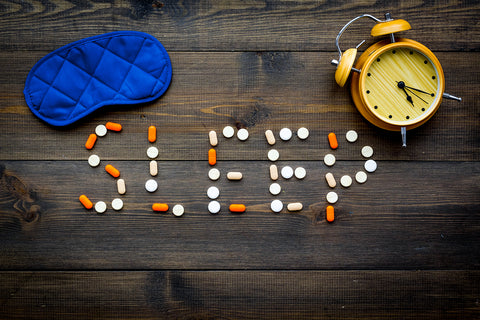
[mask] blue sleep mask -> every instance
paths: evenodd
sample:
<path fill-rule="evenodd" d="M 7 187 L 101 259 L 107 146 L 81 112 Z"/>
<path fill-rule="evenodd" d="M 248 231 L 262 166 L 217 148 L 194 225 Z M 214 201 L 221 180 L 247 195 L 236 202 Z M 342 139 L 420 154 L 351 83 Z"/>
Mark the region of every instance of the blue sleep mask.
<path fill-rule="evenodd" d="M 28 75 L 24 90 L 25 99 L 32 112 L 47 123 L 56 126 L 63 126 L 73 123 L 103 106 L 110 105 L 135 104 L 147 102 L 157 99 L 166 91 L 171 81 L 172 73 L 171 61 L 165 49 L 159 41 L 149 34 L 133 31 L 118 31 L 87 38 L 69 44 L 50 53 L 37 62 Z"/>

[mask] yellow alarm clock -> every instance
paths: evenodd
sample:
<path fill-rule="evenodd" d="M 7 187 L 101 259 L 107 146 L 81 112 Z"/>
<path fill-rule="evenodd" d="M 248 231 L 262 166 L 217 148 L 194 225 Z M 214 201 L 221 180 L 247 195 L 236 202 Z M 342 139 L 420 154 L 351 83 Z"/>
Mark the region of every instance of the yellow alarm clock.
<path fill-rule="evenodd" d="M 402 38 L 395 38 L 394 33 L 411 29 L 411 25 L 407 21 L 400 19 L 393 20 L 388 12 L 383 20 L 378 19 L 371 15 L 365 14 L 352 19 L 341 29 L 336 38 L 336 44 L 339 54 L 339 60 L 332 60 L 332 64 L 336 65 L 335 79 L 338 85 L 344 86 L 351 72 L 351 95 L 356 107 L 366 120 L 380 128 L 392 131 L 401 131 L 403 146 L 406 146 L 406 131 L 418 127 L 430 119 L 438 109 L 443 98 L 462 100 L 444 92 L 445 82 L 443 70 L 439 61 L 429 49 L 420 43 L 413 40 Z M 370 32 L 373 37 L 390 35 L 388 39 L 382 40 L 372 45 L 361 54 L 354 67 L 355 58 L 358 48 L 364 41 L 355 48 L 351 48 L 342 53 L 339 44 L 339 40 L 344 31 L 355 21 L 365 17 L 373 20 L 377 23 Z"/>

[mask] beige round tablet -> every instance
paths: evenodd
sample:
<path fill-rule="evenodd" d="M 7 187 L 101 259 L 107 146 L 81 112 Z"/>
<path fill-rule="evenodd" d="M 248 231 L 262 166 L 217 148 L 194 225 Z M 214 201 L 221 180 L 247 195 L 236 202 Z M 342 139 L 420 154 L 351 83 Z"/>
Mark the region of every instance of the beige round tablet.
<path fill-rule="evenodd" d="M 371 173 L 377 170 L 377 164 L 374 160 L 370 159 L 365 162 L 364 167 L 366 171 Z"/>
<path fill-rule="evenodd" d="M 306 170 L 302 167 L 297 167 L 294 172 L 295 177 L 298 179 L 304 179 L 306 176 Z"/>
<path fill-rule="evenodd" d="M 329 166 L 333 166 L 335 164 L 336 160 L 334 155 L 332 154 L 328 154 L 324 156 L 324 161 L 325 165 Z"/>
<path fill-rule="evenodd" d="M 237 138 L 242 141 L 244 141 L 248 139 L 249 135 L 249 133 L 247 129 L 243 128 L 239 130 L 238 130 L 237 134 Z"/>
<path fill-rule="evenodd" d="M 279 159 L 279 155 L 280 155 L 278 151 L 275 149 L 271 149 L 270 151 L 269 149 L 268 155 L 268 159 L 271 161 L 277 161 Z"/>
<path fill-rule="evenodd" d="M 356 141 L 358 139 L 358 135 L 356 131 L 352 130 L 351 130 L 346 133 L 346 139 L 347 141 L 352 143 Z"/>
<path fill-rule="evenodd" d="M 107 133 L 107 129 L 105 125 L 98 125 L 95 130 L 96 135 L 100 137 L 102 137 L 106 135 Z"/>
<path fill-rule="evenodd" d="M 112 201 L 112 208 L 117 211 L 121 210 L 123 207 L 123 201 L 119 198 L 117 198 Z"/>
<path fill-rule="evenodd" d="M 281 190 L 281 186 L 277 183 L 272 183 L 269 188 L 269 190 L 272 195 L 276 195 L 280 194 Z"/>
<path fill-rule="evenodd" d="M 341 177 L 340 182 L 343 187 L 347 188 L 351 186 L 353 180 L 352 179 L 349 175 L 345 175 Z"/>
<path fill-rule="evenodd" d="M 276 213 L 281 212 L 283 209 L 283 203 L 279 200 L 273 200 L 271 203 L 271 210 Z"/>
<path fill-rule="evenodd" d="M 209 170 L 208 177 L 213 181 L 215 181 L 219 179 L 221 174 L 219 170 L 215 168 L 213 168 Z"/>
<path fill-rule="evenodd" d="M 333 204 L 337 202 L 338 200 L 338 194 L 336 192 L 332 191 L 327 193 L 326 198 L 327 202 L 330 202 L 328 203 Z"/>
<path fill-rule="evenodd" d="M 105 212 L 107 208 L 107 207 L 106 203 L 102 201 L 98 201 L 95 205 L 95 211 L 100 214 Z"/>
<path fill-rule="evenodd" d="M 159 152 L 157 148 L 153 146 L 152 146 L 147 149 L 147 155 L 150 159 L 154 159 L 155 158 L 158 156 Z"/>
<path fill-rule="evenodd" d="M 297 130 L 297 135 L 299 139 L 304 140 L 308 138 L 309 134 L 309 130 L 307 128 L 303 127 L 302 127 Z"/>
<path fill-rule="evenodd" d="M 225 138 L 232 138 L 234 136 L 235 132 L 234 128 L 230 126 L 225 126 L 222 133 Z"/>
<path fill-rule="evenodd" d="M 89 155 L 88 162 L 91 167 L 97 167 L 100 163 L 100 159 L 98 155 L 92 154 L 90 157 Z"/>
<path fill-rule="evenodd" d="M 361 151 L 361 153 L 363 157 L 368 158 L 372 156 L 373 154 L 373 148 L 370 146 L 364 146 Z"/>
<path fill-rule="evenodd" d="M 367 180 L 367 174 L 365 172 L 361 171 L 360 171 L 356 173 L 355 178 L 357 182 L 361 184 L 366 182 Z"/>
<path fill-rule="evenodd" d="M 178 204 L 174 206 L 172 210 L 173 215 L 177 216 L 178 217 L 183 215 L 184 213 L 184 207 L 182 205 Z"/>

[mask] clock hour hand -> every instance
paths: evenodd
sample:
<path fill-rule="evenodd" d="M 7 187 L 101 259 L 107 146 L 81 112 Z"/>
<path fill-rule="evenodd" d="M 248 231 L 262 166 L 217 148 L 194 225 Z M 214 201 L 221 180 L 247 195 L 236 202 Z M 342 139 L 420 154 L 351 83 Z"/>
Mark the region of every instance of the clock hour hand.
<path fill-rule="evenodd" d="M 399 83 L 397 80 L 397 86 L 401 89 L 403 90 L 406 95 L 406 97 L 407 101 L 411 103 L 414 108 L 413 98 L 412 100 L 412 98 L 408 93 L 405 87 L 406 87 L 404 82 L 403 81 L 399 81 Z"/>
<path fill-rule="evenodd" d="M 425 103 L 428 104 L 428 102 L 422 98 L 413 91 L 411 91 L 413 90 L 408 88 L 410 87 L 405 86 L 405 90 L 407 90 L 421 100 Z"/>

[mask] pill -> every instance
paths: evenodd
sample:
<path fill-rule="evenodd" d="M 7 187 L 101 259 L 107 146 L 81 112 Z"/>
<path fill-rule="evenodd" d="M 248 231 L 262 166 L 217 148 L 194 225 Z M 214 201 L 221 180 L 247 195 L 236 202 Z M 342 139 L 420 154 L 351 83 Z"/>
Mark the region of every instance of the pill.
<path fill-rule="evenodd" d="M 157 135 L 157 131 L 155 126 L 149 126 L 148 129 L 148 141 L 152 143 L 156 141 Z"/>
<path fill-rule="evenodd" d="M 215 181 L 219 179 L 221 174 L 219 170 L 215 168 L 213 168 L 209 170 L 208 177 L 213 181 Z"/>
<path fill-rule="evenodd" d="M 330 188 L 335 188 L 336 184 L 335 178 L 334 178 L 333 174 L 329 172 L 325 176 L 326 181 Z"/>
<path fill-rule="evenodd" d="M 288 128 L 282 128 L 279 133 L 280 137 L 282 140 L 287 141 L 291 139 L 292 135 L 292 131 Z"/>
<path fill-rule="evenodd" d="M 340 182 L 343 187 L 347 188 L 351 186 L 352 182 L 352 178 L 349 175 L 345 175 L 341 177 Z"/>
<path fill-rule="evenodd" d="M 230 126 L 225 126 L 222 133 L 223 133 L 224 137 L 227 138 L 232 138 L 234 136 L 235 132 L 234 128 Z"/>
<path fill-rule="evenodd" d="M 168 204 L 162 203 L 154 203 L 152 206 L 152 210 L 158 212 L 167 212 L 169 208 Z"/>
<path fill-rule="evenodd" d="M 304 179 L 306 176 L 306 170 L 302 167 L 297 167 L 295 170 L 294 174 L 297 179 Z"/>
<path fill-rule="evenodd" d="M 296 202 L 298 203 L 289 203 L 287 206 L 287 210 L 290 211 L 299 211 L 303 209 L 303 207 L 302 203 Z"/>
<path fill-rule="evenodd" d="M 230 180 L 240 180 L 244 177 L 243 176 L 241 172 L 228 172 L 227 175 L 227 179 Z"/>
<path fill-rule="evenodd" d="M 283 209 L 283 203 L 279 200 L 273 200 L 271 203 L 271 210 L 276 213 L 281 212 Z"/>
<path fill-rule="evenodd" d="M 275 160 L 276 162 L 279 158 L 279 152 L 275 149 L 271 149 L 270 151 L 269 149 L 268 156 L 267 154 L 269 160 L 274 162 Z"/>
<path fill-rule="evenodd" d="M 208 161 L 211 166 L 212 166 L 216 164 L 216 150 L 212 148 L 210 150 L 209 148 L 208 155 Z"/>
<path fill-rule="evenodd" d="M 360 171 L 356 173 L 355 178 L 357 182 L 361 184 L 366 182 L 367 180 L 367 174 L 365 172 L 361 171 Z"/>
<path fill-rule="evenodd" d="M 208 188 L 207 192 L 207 196 L 212 200 L 218 198 L 220 192 L 218 188 L 214 186 L 212 186 Z"/>
<path fill-rule="evenodd" d="M 93 148 L 97 139 L 97 135 L 93 133 L 91 134 L 90 134 L 85 144 L 86 149 L 90 150 L 91 149 Z"/>
<path fill-rule="evenodd" d="M 332 204 L 336 203 L 338 200 L 338 194 L 336 192 L 332 191 L 327 193 L 326 198 L 327 202 L 331 203 Z"/>
<path fill-rule="evenodd" d="M 93 207 L 93 203 L 90 200 L 86 195 L 81 195 L 79 198 L 79 200 L 86 209 L 90 209 Z"/>
<path fill-rule="evenodd" d="M 352 143 L 356 141 L 358 139 L 358 135 L 356 131 L 352 130 L 349 130 L 346 134 L 346 139 L 347 141 Z"/>
<path fill-rule="evenodd" d="M 229 206 L 229 210 L 232 212 L 237 213 L 242 213 L 246 211 L 246 206 L 242 204 L 232 204 Z"/>
<path fill-rule="evenodd" d="M 303 127 L 302 127 L 297 130 L 297 135 L 299 139 L 304 140 L 308 138 L 309 134 L 309 130 L 307 128 Z"/>
<path fill-rule="evenodd" d="M 101 214 L 105 212 L 107 208 L 107 207 L 106 203 L 102 201 L 99 201 L 96 203 L 94 208 L 97 213 Z"/>
<path fill-rule="evenodd" d="M 326 220 L 329 222 L 333 222 L 334 220 L 334 207 L 332 206 L 327 206 L 326 211 Z"/>
<path fill-rule="evenodd" d="M 113 200 L 112 199 L 112 204 L 111 204 L 113 209 L 117 211 L 121 210 L 123 207 L 123 201 L 121 199 L 117 198 Z"/>
<path fill-rule="evenodd" d="M 89 156 L 88 161 L 89 165 L 92 167 L 97 167 L 100 163 L 100 159 L 98 155 L 93 154 Z"/>
<path fill-rule="evenodd" d="M 151 159 L 153 159 L 157 157 L 159 153 L 159 151 L 156 147 L 152 146 L 147 149 L 147 156 Z"/>
<path fill-rule="evenodd" d="M 221 206 L 219 202 L 217 201 L 211 201 L 208 205 L 208 209 L 211 214 L 216 214 L 221 210 Z"/>
<path fill-rule="evenodd" d="M 278 195 L 281 191 L 281 186 L 277 183 L 272 183 L 269 188 L 270 193 L 273 195 Z"/>
<path fill-rule="evenodd" d="M 212 130 L 212 131 L 209 132 L 209 141 L 211 146 L 214 147 L 218 145 L 218 141 L 217 134 L 216 132 Z"/>
<path fill-rule="evenodd" d="M 294 174 L 294 171 L 290 166 L 286 166 L 281 169 L 281 174 L 284 179 L 288 179 L 292 178 Z"/>
<path fill-rule="evenodd" d="M 269 145 L 273 145 L 277 142 L 276 141 L 274 134 L 272 130 L 266 130 L 265 133 L 266 138 Z"/>
<path fill-rule="evenodd" d="M 237 134 L 237 138 L 242 141 L 244 141 L 248 139 L 249 135 L 249 133 L 247 129 L 243 128 L 239 130 L 238 130 Z"/>
<path fill-rule="evenodd" d="M 179 204 L 175 205 L 172 209 L 173 216 L 174 215 L 178 217 L 182 216 L 184 213 L 184 207 L 182 205 Z"/>
<path fill-rule="evenodd" d="M 372 156 L 373 154 L 373 148 L 369 146 L 365 146 L 361 149 L 361 153 L 363 157 L 368 158 Z"/>
<path fill-rule="evenodd" d="M 271 165 L 269 169 L 270 173 L 270 176 L 271 180 L 275 181 L 277 180 L 279 176 L 278 173 L 278 169 L 276 165 Z"/>
<path fill-rule="evenodd" d="M 112 165 L 109 164 L 105 166 L 105 170 L 113 177 L 116 178 L 120 176 L 120 174 L 119 170 L 112 166 Z"/>
<path fill-rule="evenodd" d="M 326 154 L 328 155 L 325 155 L 324 160 L 325 165 L 329 166 L 333 166 L 334 165 L 336 160 L 334 155 L 330 154 Z"/>
<path fill-rule="evenodd" d="M 107 133 L 107 127 L 106 129 L 105 125 L 97 125 L 97 126 L 95 130 L 95 134 L 96 132 L 97 136 L 102 137 L 106 135 Z"/>
<path fill-rule="evenodd" d="M 364 167 L 366 171 L 371 173 L 372 172 L 376 171 L 377 167 L 377 163 L 374 160 L 370 159 L 365 162 Z"/>
<path fill-rule="evenodd" d="M 126 193 L 126 187 L 124 179 L 118 179 L 117 182 L 117 189 L 118 193 L 122 195 Z"/>
<path fill-rule="evenodd" d="M 157 176 L 158 172 L 158 165 L 157 161 L 153 160 L 151 161 L 150 162 L 149 167 L 150 175 L 153 176 Z"/>
<path fill-rule="evenodd" d="M 145 189 L 149 192 L 154 192 L 156 191 L 158 187 L 158 183 L 154 180 L 152 179 L 150 179 L 146 181 L 145 185 Z"/>
<path fill-rule="evenodd" d="M 328 138 L 329 144 L 332 150 L 333 149 L 337 149 L 338 147 L 338 142 L 335 133 L 332 132 L 328 134 Z"/>
<path fill-rule="evenodd" d="M 107 129 L 112 131 L 116 131 L 118 132 L 122 130 L 122 128 L 121 124 L 112 122 L 107 122 L 105 125 Z"/>

